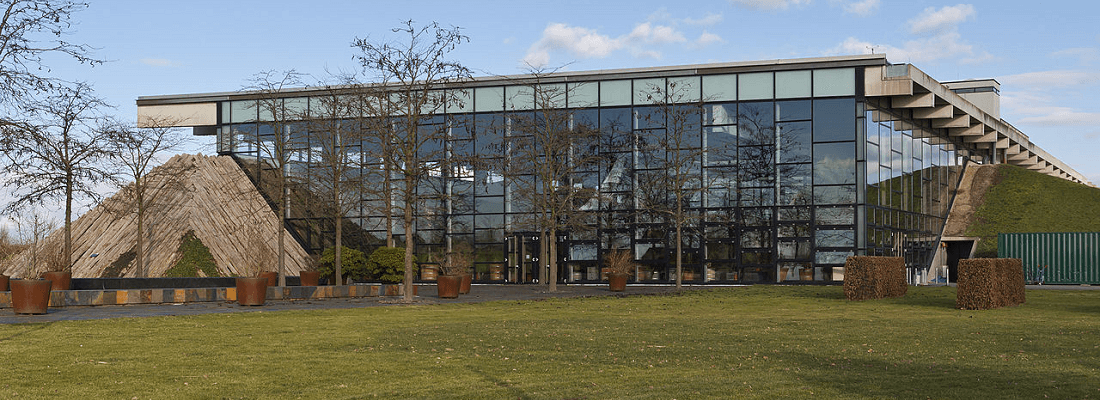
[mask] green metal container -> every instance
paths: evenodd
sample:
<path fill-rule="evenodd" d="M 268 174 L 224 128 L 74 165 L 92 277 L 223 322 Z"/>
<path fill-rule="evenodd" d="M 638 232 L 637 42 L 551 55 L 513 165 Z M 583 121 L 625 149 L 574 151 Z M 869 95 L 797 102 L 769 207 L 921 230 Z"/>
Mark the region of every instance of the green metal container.
<path fill-rule="evenodd" d="M 1100 232 L 1078 232 L 1074 233 L 1002 233 L 998 235 L 998 258 L 1018 258 L 1023 261 L 1025 278 L 1029 283 L 1038 282 L 1041 277 L 1044 284 L 1100 284 Z"/>

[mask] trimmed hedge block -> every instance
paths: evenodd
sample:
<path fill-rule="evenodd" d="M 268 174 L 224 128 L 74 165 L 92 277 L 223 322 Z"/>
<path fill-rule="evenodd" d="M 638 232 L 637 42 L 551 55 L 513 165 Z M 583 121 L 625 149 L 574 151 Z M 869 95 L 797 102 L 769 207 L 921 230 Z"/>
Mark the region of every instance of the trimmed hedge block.
<path fill-rule="evenodd" d="M 1000 258 L 996 259 L 986 258 L 960 260 L 958 268 L 958 274 L 956 307 L 960 309 L 979 310 L 992 309 L 1023 304 L 1026 299 L 1022 259 Z"/>
<path fill-rule="evenodd" d="M 908 289 L 904 261 L 902 257 L 852 256 L 847 258 L 844 269 L 844 290 L 847 300 L 865 300 L 900 297 L 904 296 Z"/>

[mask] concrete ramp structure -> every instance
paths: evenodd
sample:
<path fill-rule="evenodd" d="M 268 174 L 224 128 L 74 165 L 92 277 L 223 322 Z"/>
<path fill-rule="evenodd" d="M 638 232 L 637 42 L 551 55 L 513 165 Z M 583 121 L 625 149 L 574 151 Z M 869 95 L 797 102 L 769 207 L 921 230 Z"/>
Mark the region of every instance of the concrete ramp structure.
<path fill-rule="evenodd" d="M 259 257 L 273 260 L 264 270 L 277 271 L 276 257 L 279 223 L 275 213 L 233 159 L 228 156 L 205 156 L 201 155 L 177 155 L 151 172 L 149 176 L 148 203 L 145 220 L 145 252 L 148 277 L 161 277 L 182 257 L 178 252 L 182 237 L 190 231 L 209 248 L 217 266 L 218 273 L 225 276 L 254 274 L 249 269 Z M 136 277 L 139 271 L 134 255 L 136 250 L 137 216 L 132 207 L 131 186 L 120 191 L 77 219 L 72 226 L 74 262 L 72 272 L 74 278 L 123 277 Z M 308 263 L 308 254 L 288 232 L 285 237 L 286 275 L 298 275 Z M 42 266 L 37 266 L 28 271 L 29 250 L 0 263 L 0 272 L 13 277 L 24 277 L 41 272 Z M 43 249 L 57 249 L 61 247 L 63 234 L 60 229 L 49 235 Z M 265 252 L 270 256 L 257 257 Z"/>

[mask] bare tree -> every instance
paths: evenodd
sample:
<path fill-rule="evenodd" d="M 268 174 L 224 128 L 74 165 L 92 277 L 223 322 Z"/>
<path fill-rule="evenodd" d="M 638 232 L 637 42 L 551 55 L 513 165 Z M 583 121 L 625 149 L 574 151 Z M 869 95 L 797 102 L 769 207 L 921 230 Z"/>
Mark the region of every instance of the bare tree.
<path fill-rule="evenodd" d="M 700 170 L 704 152 L 701 140 L 702 105 L 699 86 L 688 81 L 672 79 L 662 80 L 658 83 L 653 83 L 639 90 L 653 104 L 639 119 L 644 121 L 648 129 L 638 129 L 636 136 L 642 165 L 636 167 L 650 170 L 637 175 L 637 194 L 641 211 L 654 214 L 674 227 L 676 286 L 677 290 L 682 287 L 684 230 L 698 222 L 701 216 L 698 210 L 705 187 Z"/>
<path fill-rule="evenodd" d="M 22 277 L 27 280 L 37 278 L 38 272 L 34 270 L 40 263 L 39 253 L 43 250 L 47 236 L 56 229 L 56 222 L 47 216 L 35 210 L 31 210 L 23 213 L 17 214 L 14 219 L 19 242 L 29 254 L 23 254 L 24 265 L 13 265 L 18 270 L 23 270 Z"/>
<path fill-rule="evenodd" d="M 509 132 L 494 146 L 505 156 L 504 175 L 511 178 L 513 199 L 529 205 L 528 222 L 540 232 L 543 260 L 548 260 L 549 266 L 548 276 L 543 276 L 540 262 L 540 277 L 547 282 L 549 291 L 556 291 L 558 276 L 557 237 L 560 232 L 574 232 L 593 228 L 580 208 L 594 198 L 596 191 L 593 179 L 589 185 L 585 185 L 585 174 L 595 175 L 599 159 L 599 133 L 594 121 L 578 120 L 575 109 L 566 109 L 566 100 L 572 87 L 562 83 L 547 83 L 547 78 L 555 71 L 536 68 L 529 70 L 530 79 L 522 83 L 526 90 L 520 90 L 518 96 L 511 99 L 514 105 L 510 115 Z"/>
<path fill-rule="evenodd" d="M 302 85 L 302 74 L 293 70 L 285 71 L 270 70 L 254 74 L 243 89 L 252 93 L 256 98 L 252 105 L 258 112 L 256 139 L 259 159 L 257 165 L 260 170 L 256 173 L 258 184 L 262 173 L 263 166 L 267 163 L 276 171 L 274 197 L 275 207 L 279 220 L 277 254 L 278 286 L 285 286 L 286 279 L 285 256 L 287 191 L 289 175 L 287 169 L 292 159 L 300 150 L 298 141 L 304 136 L 304 132 L 296 132 L 301 128 L 292 122 L 303 117 L 302 112 L 304 108 L 294 103 L 293 99 L 284 99 L 284 90 Z"/>
<path fill-rule="evenodd" d="M 65 210 L 63 251 L 68 259 L 66 269 L 72 266 L 72 248 L 71 225 L 73 214 L 73 203 L 76 197 L 84 197 L 98 203 L 100 196 L 97 184 L 114 182 L 114 174 L 101 162 L 116 155 L 109 146 L 109 133 L 94 124 L 100 120 L 99 110 L 107 105 L 93 94 L 92 89 L 84 83 L 76 83 L 71 86 L 59 89 L 57 93 L 28 106 L 28 113 L 36 117 L 36 122 L 11 125 L 0 142 L 9 163 L 1 170 L 10 175 L 4 186 L 15 189 L 15 200 L 8 205 L 8 211 L 53 200 L 63 201 Z"/>
<path fill-rule="evenodd" d="M 91 47 L 70 42 L 65 39 L 73 25 L 72 16 L 87 7 L 85 3 L 66 1 L 42 0 L 11 0 L 3 7 L 3 16 L 0 20 L 0 81 L 4 82 L 0 87 L 0 105 L 10 111 L 15 111 L 39 94 L 52 91 L 62 85 L 56 79 L 42 74 L 49 72 L 49 67 L 43 62 L 43 57 L 54 55 L 63 55 L 93 66 L 104 62 L 91 56 Z M 0 116 L 0 125 L 8 125 L 11 121 L 5 116 Z"/>
<path fill-rule="evenodd" d="M 379 98 L 382 110 L 395 110 L 390 128 L 378 132 L 384 142 L 392 146 L 392 151 L 382 154 L 392 156 L 394 172 L 403 179 L 394 187 L 404 225 L 405 257 L 404 300 L 412 301 L 412 283 L 415 278 L 413 248 L 414 244 L 415 215 L 425 197 L 418 190 L 424 182 L 448 170 L 444 149 L 447 136 L 445 125 L 430 123 L 433 117 L 443 112 L 446 104 L 458 101 L 455 91 L 440 90 L 451 84 L 468 79 L 471 75 L 470 70 L 458 62 L 448 59 L 449 54 L 459 45 L 469 40 L 458 27 L 444 28 L 437 23 L 417 27 L 411 19 L 391 31 L 408 36 L 401 42 L 374 41 L 367 38 L 356 38 L 353 44 L 361 53 L 355 57 L 366 72 L 375 74 L 382 86 L 391 88 L 389 95 Z M 372 113 L 384 118 L 390 114 Z"/>
<path fill-rule="evenodd" d="M 362 112 L 358 96 L 348 94 L 348 88 L 355 82 L 353 77 L 338 77 L 340 84 L 326 83 L 320 85 L 322 94 L 311 98 L 308 127 L 312 137 L 310 153 L 310 162 L 317 167 L 311 169 L 311 181 L 329 205 L 325 208 L 331 212 L 335 231 L 334 248 L 335 282 L 342 282 L 343 224 L 346 214 L 361 201 L 358 191 L 362 178 L 354 176 L 359 171 L 360 161 L 355 155 L 359 154 L 363 139 Z"/>
<path fill-rule="evenodd" d="M 120 189 L 125 209 L 119 211 L 136 214 L 136 277 L 146 277 L 148 270 L 146 264 L 144 247 L 146 234 L 145 223 L 148 212 L 156 205 L 158 195 L 167 191 L 153 189 L 163 186 L 170 186 L 174 180 L 185 172 L 179 168 L 154 168 L 159 158 L 183 145 L 187 140 L 178 129 L 173 127 L 177 121 L 165 120 L 148 120 L 143 122 L 144 128 L 121 122 L 114 122 L 112 128 L 108 130 L 110 147 L 117 156 L 117 162 L 121 166 L 122 174 L 133 182 Z"/>

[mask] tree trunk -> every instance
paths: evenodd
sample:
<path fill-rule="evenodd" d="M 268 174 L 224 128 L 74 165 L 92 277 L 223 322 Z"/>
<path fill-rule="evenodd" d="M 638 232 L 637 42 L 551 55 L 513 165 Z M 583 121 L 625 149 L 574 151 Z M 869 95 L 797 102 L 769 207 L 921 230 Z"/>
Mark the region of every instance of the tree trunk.
<path fill-rule="evenodd" d="M 412 288 L 415 277 L 414 271 L 413 248 L 414 247 L 412 229 L 413 219 L 411 201 L 407 198 L 405 203 L 404 210 L 405 214 L 403 220 L 405 224 L 404 230 L 405 234 L 405 271 L 403 283 L 404 292 L 403 297 L 403 301 L 410 302 L 413 300 L 413 293 Z"/>
<path fill-rule="evenodd" d="M 682 279 L 683 275 L 682 264 L 682 224 L 678 221 L 676 224 L 676 231 L 675 235 L 676 245 L 676 290 L 682 289 Z"/>
<path fill-rule="evenodd" d="M 549 235 L 550 239 L 548 243 L 548 251 L 549 275 L 548 279 L 549 283 L 548 291 L 552 292 L 556 292 L 557 288 L 558 273 L 557 258 L 556 260 L 557 251 L 556 238 L 557 229 L 552 228 Z"/>
<path fill-rule="evenodd" d="M 65 258 L 66 262 L 65 266 L 65 270 L 71 272 L 71 267 L 73 263 L 72 258 L 72 242 L 71 227 L 72 213 L 73 191 L 72 189 L 73 181 L 72 173 L 68 173 L 66 191 L 65 208 L 64 237 L 63 250 L 65 254 Z"/>
<path fill-rule="evenodd" d="M 144 217 L 145 205 L 143 201 L 143 196 L 144 188 L 142 185 L 142 178 L 135 179 L 136 200 L 137 222 L 136 249 L 137 270 L 135 275 L 140 278 L 145 278 L 147 273 L 144 263 Z"/>
<path fill-rule="evenodd" d="M 335 257 L 334 261 L 335 269 L 335 280 L 338 286 L 342 281 L 342 206 L 340 198 L 339 177 L 334 182 L 334 212 L 335 234 Z"/>
<path fill-rule="evenodd" d="M 279 204 L 277 208 L 279 216 L 277 254 L 278 274 L 278 286 L 282 287 L 286 286 L 285 254 L 285 220 L 286 186 L 286 182 L 285 168 L 280 166 L 279 193 L 278 200 Z"/>

